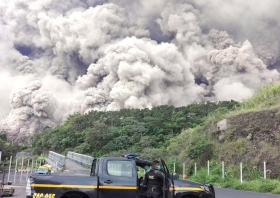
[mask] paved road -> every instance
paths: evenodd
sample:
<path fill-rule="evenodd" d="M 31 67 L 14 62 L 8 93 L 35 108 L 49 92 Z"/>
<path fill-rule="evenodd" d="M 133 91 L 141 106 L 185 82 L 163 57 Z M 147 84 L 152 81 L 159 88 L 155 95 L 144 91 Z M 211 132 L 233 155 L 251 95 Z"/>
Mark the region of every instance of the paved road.
<path fill-rule="evenodd" d="M 15 172 L 14 169 L 11 169 L 10 174 L 8 174 L 8 170 L 5 171 L 5 175 L 4 182 L 6 183 L 8 181 L 12 182 L 13 186 L 14 185 L 24 186 L 26 183 L 26 181 L 30 173 L 22 172 L 23 173 L 17 172 Z M 3 178 L 3 173 L 0 173 L 0 179 L 2 182 Z"/>
<path fill-rule="evenodd" d="M 230 189 L 218 188 L 216 186 L 215 190 L 216 194 L 216 198 L 280 198 L 280 195 L 268 194 L 264 193 L 260 193 L 245 191 L 234 190 Z"/>
<path fill-rule="evenodd" d="M 66 160 L 66 164 L 65 171 L 62 173 L 59 174 L 64 175 L 66 174 L 67 175 L 88 176 L 90 175 L 90 169 L 87 169 L 76 163 L 68 159 Z"/>
<path fill-rule="evenodd" d="M 260 193 L 251 192 L 245 191 L 241 191 L 229 189 L 217 188 L 218 187 L 215 188 L 216 194 L 216 198 L 280 198 L 280 195 L 276 195 Z M 66 160 L 66 170 L 63 172 L 54 172 L 53 175 L 69 175 L 84 176 L 88 176 L 90 172 L 89 169 L 87 169 L 83 167 L 76 163 L 69 160 Z M 21 175 L 22 174 L 18 173 L 16 175 L 16 184 L 18 185 L 15 185 L 16 189 L 13 197 L 16 198 L 25 198 L 25 191 L 26 177 L 26 173 Z M 12 171 L 11 170 L 10 181 L 13 181 L 14 177 L 14 172 Z M 0 177 L 2 179 L 1 174 Z"/>
<path fill-rule="evenodd" d="M 9 176 L 9 181 L 13 182 L 12 183 L 12 186 L 15 187 L 15 193 L 13 195 L 14 198 L 25 198 L 25 190 L 26 180 L 28 176 L 27 173 L 17 173 L 15 174 L 14 170 L 11 170 L 10 177 Z M 5 176 L 4 182 L 6 182 L 8 181 L 8 171 L 6 171 Z M 1 178 L 0 180 L 3 180 L 3 175 L 1 172 L 0 177 Z"/>

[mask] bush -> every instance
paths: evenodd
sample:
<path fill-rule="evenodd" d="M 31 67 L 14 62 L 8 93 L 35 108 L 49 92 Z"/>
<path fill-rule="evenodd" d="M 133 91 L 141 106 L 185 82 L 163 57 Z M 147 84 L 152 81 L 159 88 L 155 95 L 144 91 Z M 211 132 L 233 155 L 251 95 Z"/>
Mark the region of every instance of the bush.
<path fill-rule="evenodd" d="M 271 191 L 271 193 L 276 194 L 280 194 L 280 186 L 279 184 L 276 188 Z"/>
<path fill-rule="evenodd" d="M 278 82 L 276 83 L 268 84 L 261 87 L 259 91 L 258 91 L 251 97 L 247 99 L 243 100 L 242 104 L 241 102 L 241 107 L 244 109 L 253 109 L 259 107 L 269 107 L 276 104 L 277 101 L 279 101 L 280 95 L 280 83 Z"/>

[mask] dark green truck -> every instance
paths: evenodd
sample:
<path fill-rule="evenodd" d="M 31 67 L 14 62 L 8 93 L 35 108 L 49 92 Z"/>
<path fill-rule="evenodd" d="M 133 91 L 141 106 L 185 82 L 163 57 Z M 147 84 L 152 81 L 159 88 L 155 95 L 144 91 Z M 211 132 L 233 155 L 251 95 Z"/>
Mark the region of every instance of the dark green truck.
<path fill-rule="evenodd" d="M 26 188 L 26 198 L 112 198 L 110 197 L 119 198 L 145 198 L 147 189 L 141 188 L 140 185 L 140 176 L 152 166 L 153 162 L 136 158 L 112 157 L 103 157 L 99 158 L 95 158 L 92 163 L 91 171 L 89 171 L 89 176 L 70 176 L 48 175 L 31 175 L 28 180 Z M 165 178 L 163 192 L 164 198 L 215 198 L 215 194 L 213 186 L 196 183 L 190 181 L 172 178 L 164 161 L 161 159 L 161 164 Z"/>

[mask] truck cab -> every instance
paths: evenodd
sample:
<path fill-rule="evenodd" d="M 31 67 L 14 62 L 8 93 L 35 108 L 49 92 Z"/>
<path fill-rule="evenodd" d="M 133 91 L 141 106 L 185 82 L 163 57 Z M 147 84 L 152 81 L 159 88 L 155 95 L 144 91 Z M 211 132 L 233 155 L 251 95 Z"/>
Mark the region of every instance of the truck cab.
<path fill-rule="evenodd" d="M 26 197 L 29 198 L 75 198 L 109 198 L 113 197 L 118 198 L 147 198 L 147 189 L 140 188 L 141 178 L 152 166 L 152 162 L 134 157 L 127 157 L 107 157 L 95 158 L 92 163 L 91 169 L 88 177 L 82 176 L 61 176 L 53 174 L 49 176 L 45 175 L 31 175 L 27 183 L 26 190 Z M 165 177 L 163 192 L 164 198 L 197 198 L 201 197 L 206 198 L 215 198 L 214 190 L 209 187 L 209 186 L 186 181 L 173 180 L 163 160 L 160 161 L 163 168 L 163 173 Z"/>
<path fill-rule="evenodd" d="M 91 176 L 95 176 L 99 175 L 100 179 L 100 183 L 99 184 L 101 189 L 119 189 L 114 192 L 114 196 L 121 197 L 128 197 L 147 198 L 147 189 L 140 186 L 142 179 L 147 171 L 152 167 L 152 162 L 146 160 L 140 159 L 137 157 L 128 155 L 122 158 L 95 159 L 92 164 L 91 171 Z M 206 185 L 180 179 L 170 174 L 165 162 L 161 159 L 162 172 L 165 178 L 163 192 L 163 198 L 197 198 L 201 197 L 208 198 L 215 198 L 215 194 L 213 186 L 210 184 L 206 184 Z M 101 198 L 104 198 L 112 196 L 111 192 L 107 190 L 101 193 Z M 99 170 L 103 168 L 107 169 L 107 173 L 102 176 L 103 171 Z M 101 159 L 102 163 L 99 163 Z"/>

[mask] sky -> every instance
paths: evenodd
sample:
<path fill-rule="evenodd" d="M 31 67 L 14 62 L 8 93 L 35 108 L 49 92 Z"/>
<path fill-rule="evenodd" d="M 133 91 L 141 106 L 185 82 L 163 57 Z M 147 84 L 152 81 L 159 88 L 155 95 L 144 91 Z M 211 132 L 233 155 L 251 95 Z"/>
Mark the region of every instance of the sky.
<path fill-rule="evenodd" d="M 125 108 L 150 108 L 161 105 L 185 106 L 196 102 L 234 100 L 240 101 L 251 96 L 264 84 L 279 81 L 280 61 L 280 27 L 279 0 L 251 0 L 247 1 L 235 0 L 229 2 L 221 0 L 149 0 L 47 0 L 43 1 L 29 0 L 1 0 L 0 5 L 0 83 L 0 130 L 6 131 L 13 140 L 20 142 L 27 139 L 47 126 L 54 127 L 62 123 L 69 114 L 76 113 L 84 114 L 93 110 L 100 111 L 115 111 Z"/>

